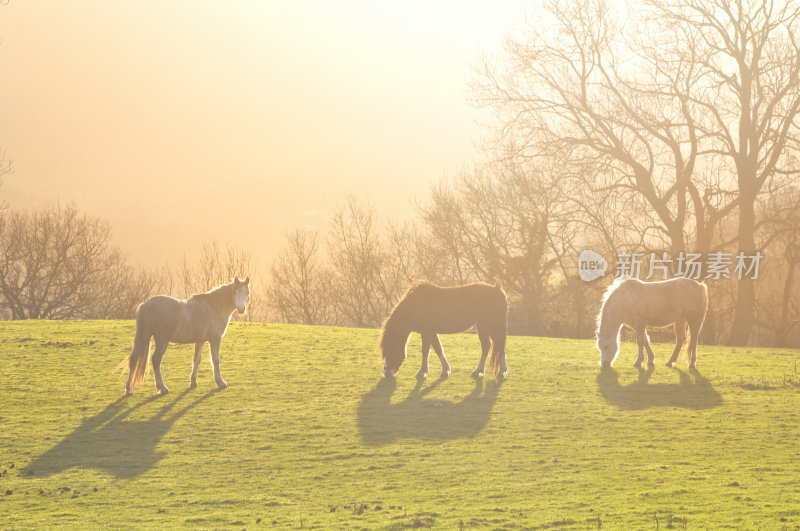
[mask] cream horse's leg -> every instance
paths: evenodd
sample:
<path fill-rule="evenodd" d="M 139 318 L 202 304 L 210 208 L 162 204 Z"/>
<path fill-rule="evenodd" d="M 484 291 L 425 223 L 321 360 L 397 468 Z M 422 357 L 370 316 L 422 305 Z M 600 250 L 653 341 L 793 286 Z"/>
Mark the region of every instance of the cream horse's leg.
<path fill-rule="evenodd" d="M 210 351 L 211 355 L 211 362 L 214 374 L 215 383 L 219 389 L 225 389 L 227 385 L 222 378 L 219 367 L 219 351 L 221 342 L 221 338 L 215 338 L 209 340 Z"/>
<path fill-rule="evenodd" d="M 440 361 L 441 365 L 441 371 L 440 378 L 446 378 L 450 375 L 451 369 L 449 363 L 444 354 L 442 346 L 439 340 L 438 335 L 434 334 L 431 339 L 431 343 Z"/>
<path fill-rule="evenodd" d="M 699 341 L 700 330 L 702 326 L 702 318 L 699 322 L 693 321 L 689 323 L 689 332 L 690 336 L 689 340 L 688 353 L 689 363 L 688 365 L 690 369 L 695 369 L 696 367 L 697 348 Z"/>
<path fill-rule="evenodd" d="M 168 346 L 168 340 L 155 341 L 155 349 L 152 356 L 152 362 L 155 380 L 155 386 L 158 393 L 165 394 L 170 393 L 163 381 L 160 367 L 163 356 Z"/>
<path fill-rule="evenodd" d="M 686 340 L 686 329 L 687 323 L 686 319 L 682 318 L 674 323 L 674 327 L 676 338 L 676 345 L 670 359 L 667 361 L 666 366 L 673 367 Z"/>
<path fill-rule="evenodd" d="M 428 372 L 428 365 L 429 353 L 431 345 L 431 336 L 428 334 L 421 334 L 422 346 L 422 359 L 421 366 L 419 370 L 416 375 L 416 379 L 421 379 L 425 378 Z"/>
<path fill-rule="evenodd" d="M 197 377 L 198 368 L 200 364 L 201 360 L 201 355 L 203 347 L 206 342 L 199 342 L 195 344 L 195 350 L 193 360 L 193 365 L 190 380 L 190 388 L 194 389 L 198 386 Z"/>

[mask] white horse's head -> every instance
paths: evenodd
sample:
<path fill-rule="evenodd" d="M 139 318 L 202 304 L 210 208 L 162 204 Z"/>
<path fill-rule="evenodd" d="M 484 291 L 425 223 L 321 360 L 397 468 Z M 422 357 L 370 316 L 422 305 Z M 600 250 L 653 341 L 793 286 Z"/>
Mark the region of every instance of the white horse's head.
<path fill-rule="evenodd" d="M 601 356 L 600 363 L 601 367 L 611 367 L 617 356 L 619 351 L 618 338 L 618 333 L 613 335 L 603 334 L 596 332 L 597 340 L 596 344 Z"/>
<path fill-rule="evenodd" d="M 236 276 L 234 279 L 234 290 L 233 294 L 234 300 L 234 305 L 237 311 L 241 314 L 245 313 L 249 295 L 249 275 L 245 280 L 241 281 Z"/>

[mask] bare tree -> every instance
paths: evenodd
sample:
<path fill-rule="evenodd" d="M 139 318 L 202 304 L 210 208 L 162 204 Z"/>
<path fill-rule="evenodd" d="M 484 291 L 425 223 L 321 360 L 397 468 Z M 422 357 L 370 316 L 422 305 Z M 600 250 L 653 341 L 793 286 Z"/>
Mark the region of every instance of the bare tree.
<path fill-rule="evenodd" d="M 421 205 L 421 215 L 431 239 L 430 247 L 448 258 L 450 267 L 446 270 L 445 283 L 500 280 L 509 293 L 512 312 L 511 327 L 521 332 L 544 334 L 561 327 L 551 319 L 552 312 L 548 310 L 555 287 L 577 273 L 566 260 L 567 255 L 574 254 L 578 228 L 577 205 L 562 188 L 555 174 L 530 163 L 526 165 L 487 166 L 462 172 L 456 180 L 434 187 L 429 203 Z"/>
<path fill-rule="evenodd" d="M 313 325 L 324 324 L 333 324 L 335 320 L 332 311 L 330 286 L 331 274 L 329 268 L 322 264 L 319 246 L 319 232 L 297 229 L 286 236 L 287 246 L 272 264 L 270 285 L 267 291 L 268 305 L 275 311 L 282 322 Z"/>
<path fill-rule="evenodd" d="M 249 275 L 251 282 L 251 292 L 247 315 L 241 316 L 234 314 L 234 319 L 241 320 L 248 320 L 262 310 L 258 306 L 263 302 L 259 299 L 256 280 L 256 267 L 249 252 L 240 249 L 228 243 L 223 249 L 217 241 L 203 242 L 200 254 L 196 261 L 192 262 L 184 255 L 178 271 L 183 297 L 187 298 L 197 293 L 202 293 L 218 285 L 229 282 L 235 277 L 242 278 Z"/>
<path fill-rule="evenodd" d="M 117 250 L 110 247 L 110 228 L 108 224 L 80 213 L 75 205 L 36 211 L 9 211 L 0 230 L 0 304 L 9 311 L 13 319 L 35 318 L 60 319 L 103 316 L 96 313 L 101 301 L 118 295 L 109 291 L 105 281 L 123 265 L 124 259 Z"/>
<path fill-rule="evenodd" d="M 400 295 L 392 291 L 393 284 L 387 281 L 384 269 L 386 259 L 376 217 L 371 207 L 363 204 L 351 195 L 343 207 L 334 214 L 328 240 L 328 252 L 333 272 L 332 278 L 333 302 L 341 324 L 359 327 L 374 327 L 380 324 Z"/>
<path fill-rule="evenodd" d="M 738 229 L 733 240 L 746 255 L 755 253 L 755 201 L 776 177 L 794 174 L 798 145 L 795 121 L 800 103 L 798 80 L 800 57 L 794 36 L 799 7 L 792 1 L 780 3 L 740 0 L 646 0 L 628 21 L 605 0 L 555 1 L 548 3 L 547 19 L 529 27 L 524 35 L 507 40 L 505 62 L 486 61 L 475 89 L 477 103 L 493 107 L 500 121 L 495 140 L 501 155 L 520 161 L 536 157 L 559 156 L 567 164 L 596 167 L 599 178 L 585 184 L 598 195 L 616 195 L 644 214 L 634 225 L 645 247 L 665 247 L 674 255 L 690 248 L 702 252 L 729 245 L 718 232 L 726 217 L 738 210 Z M 738 284 L 736 316 L 729 341 L 737 345 L 746 342 L 752 328 L 754 293 L 753 281 L 745 280 Z"/>
<path fill-rule="evenodd" d="M 800 110 L 800 47 L 796 39 L 800 6 L 794 1 L 752 0 L 650 0 L 650 4 L 659 18 L 681 28 L 694 44 L 693 58 L 703 83 L 702 90 L 690 91 L 687 95 L 691 102 L 705 111 L 701 130 L 714 141 L 709 151 L 726 158 L 735 169 L 738 213 L 737 247 L 747 255 L 756 253 L 756 204 L 759 194 L 772 185 L 775 178 L 797 175 L 800 170 L 796 163 L 800 144 L 797 117 Z M 754 322 L 755 287 L 751 279 L 738 282 L 736 311 L 728 344 L 746 345 Z"/>

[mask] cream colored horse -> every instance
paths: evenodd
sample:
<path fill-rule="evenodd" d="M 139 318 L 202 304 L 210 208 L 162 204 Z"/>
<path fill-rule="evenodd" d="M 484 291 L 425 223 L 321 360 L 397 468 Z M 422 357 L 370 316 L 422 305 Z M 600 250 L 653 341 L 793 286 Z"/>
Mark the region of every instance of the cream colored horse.
<path fill-rule="evenodd" d="M 663 281 L 646 283 L 635 279 L 618 279 L 606 290 L 598 319 L 597 346 L 601 354 L 601 366 L 609 368 L 616 358 L 619 350 L 618 341 L 622 325 L 626 325 L 637 333 L 638 355 L 634 367 L 641 367 L 644 360 L 643 349 L 648 353 L 648 366 L 655 366 L 654 355 L 646 331 L 646 327 L 664 327 L 673 324 L 676 336 L 676 346 L 666 365 L 672 368 L 686 339 L 687 324 L 689 331 L 689 342 L 687 350 L 689 368 L 695 368 L 699 335 L 704 321 L 708 303 L 706 286 L 693 280 L 680 277 Z"/>
<path fill-rule="evenodd" d="M 129 375 L 125 388 L 126 395 L 131 395 L 143 381 L 152 337 L 155 343 L 152 362 L 157 393 L 165 394 L 169 392 L 162 378 L 160 367 L 162 358 L 169 343 L 195 343 L 195 351 L 190 382 L 191 389 L 197 387 L 197 372 L 203 347 L 206 342 L 210 344 L 211 361 L 215 382 L 219 389 L 228 387 L 221 375 L 219 367 L 219 348 L 233 312 L 245 313 L 249 294 L 249 276 L 243 282 L 236 277 L 231 283 L 220 286 L 202 294 L 197 294 L 188 299 L 181 300 L 166 296 L 152 297 L 139 306 L 136 317 L 136 333 L 130 355 L 121 361 L 116 370 L 128 363 Z"/>

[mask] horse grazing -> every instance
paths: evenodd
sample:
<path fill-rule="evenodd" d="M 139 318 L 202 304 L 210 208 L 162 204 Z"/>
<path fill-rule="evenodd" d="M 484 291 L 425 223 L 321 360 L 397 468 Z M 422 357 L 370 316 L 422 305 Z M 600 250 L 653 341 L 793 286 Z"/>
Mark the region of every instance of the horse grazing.
<path fill-rule="evenodd" d="M 160 368 L 162 358 L 170 342 L 177 343 L 196 343 L 190 382 L 191 389 L 197 387 L 197 372 L 203 347 L 206 342 L 210 344 L 211 362 L 217 387 L 222 390 L 228 386 L 221 377 L 219 366 L 219 347 L 234 309 L 241 314 L 245 312 L 249 294 L 249 276 L 243 282 L 236 277 L 231 283 L 222 285 L 202 294 L 197 294 L 188 299 L 181 300 L 162 295 L 150 298 L 139 306 L 136 316 L 136 333 L 130 355 L 121 362 L 115 370 L 120 369 L 127 362 L 129 366 L 129 374 L 125 388 L 126 395 L 131 395 L 143 381 L 150 351 L 151 336 L 155 341 L 155 350 L 151 358 L 157 392 L 164 394 L 169 392 L 163 381 Z"/>
<path fill-rule="evenodd" d="M 638 345 L 638 355 L 634 366 L 640 368 L 644 360 L 643 349 L 648 352 L 648 366 L 655 367 L 654 356 L 646 330 L 647 326 L 664 327 L 674 323 L 676 346 L 666 366 L 673 366 L 686 339 L 686 324 L 689 328 L 688 361 L 689 368 L 695 368 L 698 342 L 708 305 L 706 286 L 693 280 L 680 277 L 662 281 L 645 283 L 635 279 L 619 279 L 610 285 L 604 294 L 602 307 L 598 317 L 597 346 L 601 354 L 601 366 L 609 368 L 618 355 L 619 334 L 623 324 L 635 331 Z"/>
<path fill-rule="evenodd" d="M 482 350 L 482 354 L 476 369 L 472 373 L 473 378 L 483 375 L 490 346 L 493 352 L 488 366 L 499 378 L 503 378 L 507 372 L 505 353 L 508 308 L 506 296 L 499 282 L 494 285 L 479 283 L 450 287 L 440 287 L 426 282 L 414 283 L 394 308 L 384 323 L 380 345 L 384 367 L 384 377 L 394 376 L 406 358 L 406 345 L 409 335 L 413 332 L 420 333 L 422 341 L 422 364 L 416 376 L 419 380 L 427 375 L 429 350 L 432 345 L 441 362 L 441 377 L 446 378 L 450 373 L 450 368 L 437 334 L 464 332 L 472 326 L 476 327 Z"/>

